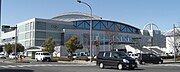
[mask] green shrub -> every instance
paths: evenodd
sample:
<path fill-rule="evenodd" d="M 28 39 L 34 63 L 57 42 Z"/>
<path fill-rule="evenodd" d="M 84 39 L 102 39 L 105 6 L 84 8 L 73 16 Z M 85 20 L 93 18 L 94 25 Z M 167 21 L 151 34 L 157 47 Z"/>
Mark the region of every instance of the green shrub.
<path fill-rule="evenodd" d="M 166 59 L 173 59 L 175 57 L 173 56 L 161 56 L 161 58 Z M 176 56 L 177 59 L 180 58 L 180 56 Z"/>
<path fill-rule="evenodd" d="M 70 58 L 59 58 L 58 61 L 72 61 L 72 59 Z"/>
<path fill-rule="evenodd" d="M 58 57 L 54 57 L 50 60 L 55 61 L 70 61 L 77 60 L 90 61 L 90 59 L 88 58 L 66 58 Z M 96 61 L 96 59 L 91 59 L 94 61 Z"/>
<path fill-rule="evenodd" d="M 73 61 L 69 58 L 65 58 L 59 57 L 54 57 L 50 59 L 54 62 L 59 61 Z"/>
<path fill-rule="evenodd" d="M 96 58 L 91 59 L 94 61 L 96 61 Z"/>
<path fill-rule="evenodd" d="M 179 55 L 176 59 L 177 60 L 179 61 L 180 59 Z"/>
<path fill-rule="evenodd" d="M 161 56 L 162 59 L 170 59 L 174 58 L 174 56 Z"/>
<path fill-rule="evenodd" d="M 57 62 L 59 58 L 60 57 L 54 57 L 52 58 L 51 59 L 52 62 Z"/>
<path fill-rule="evenodd" d="M 89 61 L 91 59 L 85 58 L 74 58 L 74 60 L 80 60 Z"/>

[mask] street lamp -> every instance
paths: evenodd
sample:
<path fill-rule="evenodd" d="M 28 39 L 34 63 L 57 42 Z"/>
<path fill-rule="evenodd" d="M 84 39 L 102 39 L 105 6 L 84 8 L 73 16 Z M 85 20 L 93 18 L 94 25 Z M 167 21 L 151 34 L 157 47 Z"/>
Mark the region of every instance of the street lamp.
<path fill-rule="evenodd" d="M 85 2 L 78 0 L 76 1 L 79 3 L 81 3 L 87 5 L 90 9 L 91 13 L 90 22 L 90 60 L 92 63 L 92 9 L 90 5 Z"/>
<path fill-rule="evenodd" d="M 16 60 L 17 54 L 17 26 L 16 24 L 15 31 L 15 60 L 17 63 L 17 58 Z"/>
<path fill-rule="evenodd" d="M 174 45 L 173 43 L 174 47 L 174 62 L 176 62 L 176 47 L 175 40 L 176 42 L 175 37 L 175 27 L 176 29 L 175 24 L 173 24 L 173 35 L 174 43 L 173 41 Z"/>

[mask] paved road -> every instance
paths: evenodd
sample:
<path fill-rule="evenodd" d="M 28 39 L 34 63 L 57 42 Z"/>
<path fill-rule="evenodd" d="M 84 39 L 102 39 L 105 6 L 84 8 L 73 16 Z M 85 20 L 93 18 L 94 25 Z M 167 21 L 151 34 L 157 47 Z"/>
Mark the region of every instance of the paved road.
<path fill-rule="evenodd" d="M 114 68 L 99 69 L 98 67 L 93 65 L 77 64 L 70 64 L 54 63 L 33 63 L 21 64 L 17 64 L 9 63 L 11 64 L 4 63 L 0 63 L 0 72 L 118 72 L 120 71 Z M 144 65 L 140 65 L 138 69 L 132 70 L 121 70 L 121 72 L 179 72 L 180 70 L 180 65 L 179 63 L 177 64 L 152 64 Z"/>

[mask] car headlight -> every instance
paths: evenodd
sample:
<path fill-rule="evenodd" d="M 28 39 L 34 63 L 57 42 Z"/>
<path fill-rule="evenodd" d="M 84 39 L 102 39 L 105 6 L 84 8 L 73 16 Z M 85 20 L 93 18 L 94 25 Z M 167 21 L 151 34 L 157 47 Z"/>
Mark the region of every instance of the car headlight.
<path fill-rule="evenodd" d="M 125 63 L 129 63 L 130 62 L 126 59 L 123 59 L 124 64 Z"/>
<path fill-rule="evenodd" d="M 164 60 L 162 58 L 159 59 Z"/>

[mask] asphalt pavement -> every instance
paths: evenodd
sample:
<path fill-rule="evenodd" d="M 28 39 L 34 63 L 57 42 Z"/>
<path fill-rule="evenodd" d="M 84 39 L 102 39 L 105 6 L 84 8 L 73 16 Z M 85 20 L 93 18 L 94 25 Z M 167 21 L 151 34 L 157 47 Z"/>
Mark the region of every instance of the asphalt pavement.
<path fill-rule="evenodd" d="M 115 68 L 107 67 L 105 69 L 101 69 L 97 66 L 94 64 L 97 62 L 81 61 L 76 61 L 78 60 L 67 62 L 68 61 L 51 62 L 37 62 L 33 59 L 27 58 L 22 60 L 26 61 L 30 61 L 30 63 L 15 63 L 13 59 L 0 59 L 0 72 L 120 72 L 118 71 L 125 72 L 179 72 L 180 70 L 180 62 L 178 61 L 174 62 L 173 60 L 164 60 L 164 64 L 152 64 L 138 65 L 138 68 L 133 70 L 119 70 Z"/>
<path fill-rule="evenodd" d="M 90 65 L 74 64 L 57 63 L 28 63 L 27 64 L 25 63 L 20 64 L 14 63 L 0 63 L 0 72 L 179 72 L 180 70 L 180 63 L 172 64 L 154 64 L 138 65 L 140 66 L 136 69 L 132 70 L 125 69 L 127 70 L 119 70 L 115 68 L 107 67 L 105 69 L 101 69 L 98 67 L 94 65 Z"/>

